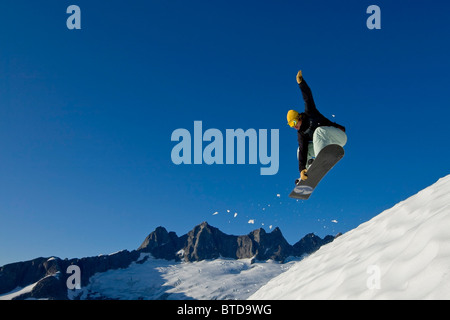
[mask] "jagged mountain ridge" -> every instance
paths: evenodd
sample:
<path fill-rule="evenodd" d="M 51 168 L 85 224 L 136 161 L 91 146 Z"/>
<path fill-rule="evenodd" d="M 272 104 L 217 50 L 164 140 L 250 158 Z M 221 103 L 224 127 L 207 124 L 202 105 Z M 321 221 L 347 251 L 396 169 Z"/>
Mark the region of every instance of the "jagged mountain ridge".
<path fill-rule="evenodd" d="M 278 227 L 269 233 L 261 228 L 253 231 L 247 235 L 241 236 L 228 235 L 204 222 L 195 227 L 185 235 L 178 237 L 175 232 L 169 232 L 163 227 L 158 227 L 148 235 L 139 248 L 131 251 L 125 250 L 113 254 L 82 258 L 68 259 L 61 259 L 56 257 L 46 258 L 38 258 L 23 262 L 17 262 L 0 267 L 0 295 L 34 284 L 32 289 L 23 294 L 13 297 L 16 299 L 39 298 L 52 299 L 68 299 L 66 282 L 69 276 L 66 271 L 70 265 L 77 265 L 81 270 L 81 287 L 88 286 L 91 277 L 95 274 L 117 269 L 128 268 L 133 262 L 144 263 L 138 259 L 142 253 L 149 253 L 157 259 L 174 260 L 183 260 L 187 262 L 200 261 L 208 259 L 224 258 L 241 259 L 252 258 L 263 261 L 270 259 L 282 262 L 289 256 L 300 256 L 314 252 L 323 245 L 334 240 L 334 236 L 328 236 L 323 239 L 311 233 L 292 246 L 287 242 Z"/>
<path fill-rule="evenodd" d="M 247 235 L 238 236 L 228 235 L 216 228 L 211 226 L 207 222 L 203 222 L 185 235 L 178 238 L 174 232 L 169 232 L 163 227 L 159 227 L 148 236 L 137 250 L 150 253 L 156 258 L 169 259 L 182 259 L 186 261 L 199 261 L 207 259 L 214 259 L 220 257 L 238 259 L 242 259 L 255 257 L 258 260 L 263 260 L 272 259 L 278 261 L 283 261 L 290 256 L 300 256 L 304 254 L 308 254 L 318 249 L 322 245 L 332 241 L 334 236 L 327 236 L 323 239 L 311 233 L 307 235 L 295 244 L 291 246 L 282 235 L 281 231 L 278 227 L 268 234 L 263 228 L 256 229 Z"/>

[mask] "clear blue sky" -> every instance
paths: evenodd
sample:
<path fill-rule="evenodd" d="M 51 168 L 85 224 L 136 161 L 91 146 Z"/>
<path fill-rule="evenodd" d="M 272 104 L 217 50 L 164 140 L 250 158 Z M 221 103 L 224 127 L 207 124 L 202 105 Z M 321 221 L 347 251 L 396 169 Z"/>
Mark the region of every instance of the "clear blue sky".
<path fill-rule="evenodd" d="M 80 257 L 136 249 L 147 235 L 159 225 L 182 235 L 204 220 L 230 234 L 245 234 L 259 227 L 279 226 L 291 245 L 310 231 L 322 236 L 347 231 L 449 174 L 449 123 L 450 26 L 448 19 L 450 4 L 442 1 L 264 1 L 83 1 L 37 1 L 7 0 L 0 5 L 0 265 L 41 256 Z M 275 176 L 260 176 L 260 165 L 174 165 L 171 160 L 171 133 L 178 128 L 192 129 L 195 120 L 202 120 L 204 129 L 280 129 L 280 170 Z M 285 124 L 288 109 L 303 110 L 303 102 L 294 76 L 300 68 L 311 87 L 319 110 L 326 116 L 346 126 L 349 139 L 345 157 L 320 185 L 309 201 L 300 202 L 287 198 L 298 175 L 296 132 Z M 382 30 L 370 30 L 366 28 L 367 6 L 380 5 Z M 81 7 L 81 30 L 68 30 L 66 9 L 71 3 Z"/>

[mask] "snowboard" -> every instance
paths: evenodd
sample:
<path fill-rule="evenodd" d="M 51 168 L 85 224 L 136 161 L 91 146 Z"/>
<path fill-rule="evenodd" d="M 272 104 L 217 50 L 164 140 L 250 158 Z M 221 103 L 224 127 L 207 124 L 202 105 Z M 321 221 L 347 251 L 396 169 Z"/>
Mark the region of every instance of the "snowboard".
<path fill-rule="evenodd" d="M 304 181 L 303 180 L 299 181 L 294 189 L 290 194 L 289 197 L 296 199 L 307 200 L 311 195 L 319 183 L 322 179 L 343 157 L 345 153 L 343 148 L 340 146 L 335 144 L 331 144 L 323 148 L 318 155 L 310 167 L 307 172 L 308 179 Z"/>

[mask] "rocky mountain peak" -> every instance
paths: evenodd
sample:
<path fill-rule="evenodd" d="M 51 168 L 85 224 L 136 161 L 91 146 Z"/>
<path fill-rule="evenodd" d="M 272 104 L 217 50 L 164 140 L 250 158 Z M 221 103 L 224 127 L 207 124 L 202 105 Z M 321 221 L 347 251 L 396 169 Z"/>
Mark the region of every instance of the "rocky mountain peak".
<path fill-rule="evenodd" d="M 278 227 L 269 233 L 262 228 L 257 229 L 246 235 L 239 236 L 229 235 L 210 225 L 205 221 L 195 227 L 185 235 L 179 237 L 173 232 L 168 232 L 162 227 L 156 228 L 144 241 L 138 249 L 138 251 L 149 252 L 157 258 L 172 259 L 182 259 L 186 261 L 197 261 L 221 257 L 237 259 L 252 258 L 259 260 L 263 260 L 272 259 L 278 261 L 284 261 L 287 257 L 292 255 L 297 256 L 317 250 L 320 246 L 333 240 L 332 236 L 323 240 L 313 234 L 308 235 L 293 246 L 288 243 Z"/>

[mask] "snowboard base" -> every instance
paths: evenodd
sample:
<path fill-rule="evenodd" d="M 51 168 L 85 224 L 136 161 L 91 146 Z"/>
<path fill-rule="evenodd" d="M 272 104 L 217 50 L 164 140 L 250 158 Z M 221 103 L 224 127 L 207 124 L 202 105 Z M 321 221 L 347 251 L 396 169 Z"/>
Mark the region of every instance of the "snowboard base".
<path fill-rule="evenodd" d="M 345 153 L 343 148 L 340 146 L 335 144 L 331 144 L 323 148 L 318 155 L 310 167 L 307 172 L 308 180 L 301 180 L 290 194 L 289 197 L 296 199 L 307 200 L 311 195 L 319 183 L 322 179 L 343 157 Z"/>

